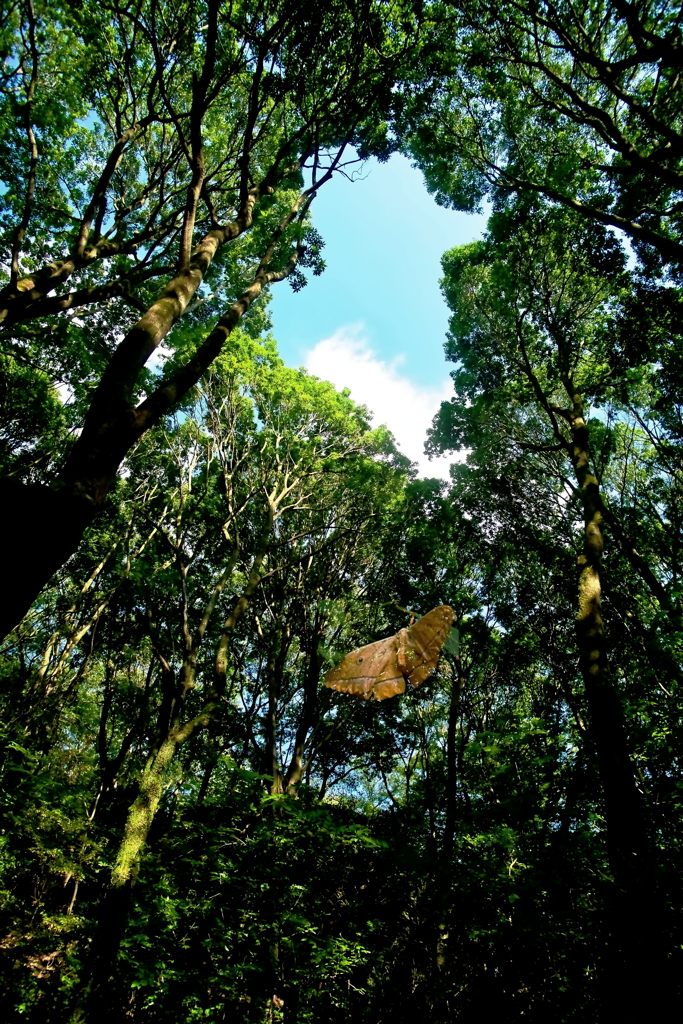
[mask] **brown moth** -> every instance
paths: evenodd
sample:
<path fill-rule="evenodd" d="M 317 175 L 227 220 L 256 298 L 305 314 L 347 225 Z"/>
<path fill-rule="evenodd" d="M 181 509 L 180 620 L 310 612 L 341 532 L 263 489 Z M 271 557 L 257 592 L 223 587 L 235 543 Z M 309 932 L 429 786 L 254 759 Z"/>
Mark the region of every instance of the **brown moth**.
<path fill-rule="evenodd" d="M 436 667 L 442 646 L 449 634 L 455 617 L 453 609 L 447 605 L 441 605 L 392 637 L 368 645 L 352 652 L 326 674 L 324 682 L 326 686 L 367 700 L 381 700 L 405 692 L 407 680 L 414 689 L 421 685 Z"/>

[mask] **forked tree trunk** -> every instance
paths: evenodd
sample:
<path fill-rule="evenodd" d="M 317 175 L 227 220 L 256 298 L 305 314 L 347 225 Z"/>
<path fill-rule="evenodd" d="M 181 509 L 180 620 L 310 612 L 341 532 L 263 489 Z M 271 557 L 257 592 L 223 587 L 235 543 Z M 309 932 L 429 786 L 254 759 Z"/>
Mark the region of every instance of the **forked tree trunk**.
<path fill-rule="evenodd" d="M 130 914 L 132 893 L 142 855 L 168 779 L 169 769 L 178 750 L 194 735 L 208 725 L 224 694 L 226 681 L 227 652 L 232 633 L 260 582 L 262 566 L 273 527 L 272 509 L 268 517 L 255 554 L 247 585 L 226 619 L 217 650 L 214 677 L 203 708 L 198 715 L 182 724 L 180 720 L 186 694 L 194 686 L 194 675 L 179 685 L 171 725 L 155 742 L 140 779 L 138 794 L 129 809 L 123 835 L 103 902 L 100 918 L 84 974 L 84 980 L 73 1011 L 72 1024 L 101 1020 L 119 1021 L 115 1007 L 109 1018 L 106 1008 L 113 1005 L 110 984 Z M 193 672 L 196 661 L 196 647 L 186 657 L 181 675 L 188 669 Z"/>
<path fill-rule="evenodd" d="M 210 232 L 198 246 L 188 267 L 172 280 L 163 293 L 121 341 L 97 386 L 81 433 L 66 460 L 55 490 L 41 485 L 25 485 L 15 481 L 0 481 L 0 527 L 5 544 L 3 569 L 5 578 L 0 611 L 0 641 L 19 623 L 48 581 L 76 550 L 85 531 L 103 505 L 107 495 L 115 483 L 121 463 L 143 435 L 156 424 L 195 386 L 222 350 L 234 328 L 266 287 L 289 277 L 301 253 L 297 247 L 284 270 L 272 271 L 268 269 L 281 236 L 310 199 L 302 193 L 273 232 L 253 279 L 200 344 L 185 365 L 136 406 L 136 389 L 142 368 L 188 306 L 203 278 L 220 243 L 240 234 L 242 224 Z M 249 208 L 249 217 L 253 211 L 254 199 Z"/>

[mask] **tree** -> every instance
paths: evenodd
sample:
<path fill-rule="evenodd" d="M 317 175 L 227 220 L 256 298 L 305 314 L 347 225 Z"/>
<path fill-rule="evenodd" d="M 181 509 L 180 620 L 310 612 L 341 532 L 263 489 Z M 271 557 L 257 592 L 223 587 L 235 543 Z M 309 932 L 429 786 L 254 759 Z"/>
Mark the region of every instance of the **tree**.
<path fill-rule="evenodd" d="M 418 88 L 407 106 L 405 144 L 417 160 L 438 202 L 470 210 L 487 194 L 499 201 L 510 195 L 541 195 L 594 221 L 622 230 L 650 270 L 678 274 L 683 251 L 680 229 L 682 135 L 680 118 L 681 16 L 677 5 L 655 2 L 590 3 L 578 9 L 575 5 L 544 0 L 528 3 L 515 1 L 493 7 L 480 3 L 440 4 L 435 7 L 440 54 L 433 58 L 431 87 L 424 93 Z"/>
<path fill-rule="evenodd" d="M 53 580 L 3 653 L 0 814 L 0 985 L 9 1020 L 67 1019 L 91 973 L 102 996 L 89 1015 L 124 1012 L 135 1022 L 237 1017 L 258 1023 L 278 1013 L 314 1019 L 479 1020 L 483 1001 L 497 1016 L 587 1020 L 612 1011 L 597 982 L 611 959 L 606 927 L 614 886 L 605 843 L 604 800 L 594 751 L 591 716 L 575 653 L 576 558 L 582 551 L 583 514 L 565 484 L 573 470 L 568 456 L 519 446 L 553 440 L 549 419 L 516 372 L 487 423 L 484 399 L 469 379 L 471 459 L 455 468 L 452 481 L 405 481 L 385 435 L 368 433 L 362 412 L 327 386 L 281 366 L 272 346 L 239 331 L 196 393 L 139 444 L 107 505 L 73 558 Z M 631 563 L 608 541 L 601 566 L 606 643 L 658 855 L 657 889 L 672 903 L 660 930 L 663 963 L 680 947 L 679 684 L 660 654 L 675 653 L 675 638 Z M 418 691 L 385 702 L 352 702 L 319 686 L 319 676 L 350 649 L 395 632 L 416 612 L 446 600 L 456 609 L 460 641 Z M 132 886 L 110 886 L 127 821 L 142 792 L 155 796 L 145 775 L 174 700 L 181 728 L 205 711 L 225 621 L 244 592 L 267 510 L 261 483 L 276 482 L 294 459 L 309 469 L 275 524 L 257 584 L 231 634 L 224 695 L 169 762 Z M 589 433 L 603 496 L 638 532 L 640 550 L 667 583 L 665 529 L 656 528 L 647 495 L 662 476 L 656 509 L 665 510 L 668 488 L 656 454 L 633 423 L 590 417 Z M 467 317 L 496 299 L 492 268 L 509 289 L 525 280 L 505 270 L 516 251 L 504 219 L 486 255 L 463 269 L 480 283 Z M 221 529 L 227 518 L 237 527 L 241 548 L 197 648 L 194 684 L 178 702 L 188 650 L 234 549 L 235 534 Z M 630 382 L 629 397 L 644 415 L 654 373 Z M 553 264 L 553 247 L 537 222 L 531 254 Z M 618 345 L 618 307 L 603 340 Z M 476 373 L 496 365 L 490 345 Z"/>
<path fill-rule="evenodd" d="M 199 735 L 210 730 L 214 743 L 241 745 L 258 777 L 270 776 L 270 794 L 294 793 L 317 749 L 315 735 L 327 707 L 318 708 L 317 691 L 333 604 L 338 618 L 350 583 L 369 570 L 379 511 L 393 500 L 401 479 L 385 460 L 400 462 L 384 429 L 373 433 L 348 398 L 302 372 L 285 369 L 270 344 L 262 346 L 237 333 L 232 350 L 218 358 L 202 391 L 183 408 L 183 419 L 140 447 L 129 462 L 130 474 L 120 488 L 121 523 L 98 542 L 106 551 L 83 585 L 70 588 L 65 613 L 37 659 L 27 689 L 30 720 L 50 726 L 50 745 L 58 740 L 64 705 L 74 687 L 103 686 L 98 742 L 100 780 L 89 818 L 105 816 L 123 779 L 136 790 L 114 848 L 110 883 L 106 887 L 80 1004 L 86 1014 L 106 989 L 131 908 L 132 884 L 180 755 L 190 748 L 190 763 L 199 754 L 203 762 L 198 798 L 202 802 L 219 759 L 209 743 L 202 752 Z M 69 664 L 80 640 L 90 632 L 90 658 L 80 665 Z M 116 680 L 122 671 L 138 682 L 119 693 Z M 21 626 L 27 647 L 36 647 L 31 623 Z M 239 640 L 241 622 L 247 613 L 255 622 Z M 281 756 L 290 747 L 288 770 L 280 772 Z M 122 640 L 130 653 L 120 664 Z"/>
<path fill-rule="evenodd" d="M 602 610 L 604 530 L 609 528 L 620 553 L 645 586 L 645 605 L 640 613 L 647 624 L 650 602 L 655 602 L 675 635 L 680 619 L 675 586 L 670 588 L 658 554 L 644 555 L 621 523 L 630 499 L 622 480 L 613 505 L 606 497 L 615 480 L 608 468 L 619 437 L 629 430 L 632 442 L 638 444 L 621 401 L 630 391 L 630 404 L 643 405 L 642 378 L 635 386 L 615 352 L 613 323 L 620 299 L 630 289 L 624 255 L 615 239 L 594 223 L 577 221 L 574 213 L 523 203 L 493 218 L 486 240 L 446 254 L 444 289 L 453 313 L 448 353 L 460 366 L 453 374 L 457 397 L 443 406 L 433 434 L 436 445 L 474 447 L 474 461 L 499 459 L 502 484 L 521 476 L 527 517 L 548 523 L 539 495 L 538 474 L 557 490 L 555 500 L 572 520 L 576 506 L 581 510 L 583 540 L 578 553 L 577 608 L 577 645 L 589 719 L 589 735 L 595 745 L 604 794 L 608 849 L 616 886 L 626 897 L 613 922 L 612 935 L 617 960 L 628 965 L 646 954 L 638 948 L 653 906 L 649 885 L 653 854 L 626 731 L 623 705 L 618 695 Z M 678 679 L 680 651 L 671 659 L 666 653 L 666 643 L 656 654 L 655 673 Z M 607 407 L 606 423 L 588 417 L 591 402 Z M 575 524 L 560 531 L 555 543 L 565 546 Z M 619 584 L 611 581 L 610 600 L 619 607 Z M 618 972 L 611 985 L 616 998 L 623 983 Z M 652 997 L 648 986 L 639 995 L 644 1004 Z M 640 458 L 648 457 L 641 440 Z M 650 637 L 653 654 L 658 644 Z"/>
<path fill-rule="evenodd" d="M 415 41 L 415 21 L 409 8 L 365 1 L 314 8 L 298 2 L 228 5 L 212 0 L 208 3 L 17 5 L 8 10 L 4 31 L 6 66 L 3 125 L 6 154 L 2 200 L 8 277 L 1 297 L 6 372 L 16 376 L 16 365 L 32 367 L 36 400 L 47 374 L 73 388 L 72 441 L 66 452 L 39 439 L 33 465 L 10 466 L 4 487 L 5 532 L 14 538 L 7 565 L 15 585 L 5 596 L 3 634 L 18 621 L 49 577 L 74 551 L 87 525 L 102 505 L 128 452 L 203 376 L 237 324 L 270 285 L 288 277 L 297 288 L 304 282 L 299 267 L 321 271 L 320 242 L 306 218 L 317 189 L 343 168 L 348 145 L 380 153 L 387 145 L 380 122 L 403 58 Z M 162 374 L 144 369 L 165 338 L 177 357 Z M 36 417 L 46 431 L 55 429 L 40 410 Z"/>
<path fill-rule="evenodd" d="M 683 783 L 680 776 L 681 662 L 681 301 L 676 272 L 676 156 L 665 147 L 664 119 L 677 131 L 676 15 L 651 26 L 652 6 L 496 8 L 357 3 L 311 11 L 292 1 L 262 6 L 167 2 L 63 6 L 51 2 L 12 6 L 2 24 L 6 85 L 0 123 L 6 270 L 0 463 L 28 530 L 41 507 L 74 510 L 58 568 L 0 651 L 0 990 L 9 1021 L 129 1019 L 136 1024 L 190 1020 L 480 1022 L 482 1005 L 500 1020 L 638 1020 L 680 996 Z M 348 148 L 387 155 L 398 124 L 443 201 L 472 206 L 488 191 L 495 205 L 486 237 L 443 257 L 455 393 L 434 422 L 432 450 L 468 449 L 448 481 L 415 480 L 384 429 L 374 432 L 346 394 L 282 364 L 267 333 L 268 282 L 322 269 L 322 242 L 309 221 L 310 201 L 328 175 L 345 172 Z M 457 625 L 434 674 L 417 690 L 383 702 L 355 702 L 320 685 L 321 675 L 352 649 L 390 635 L 440 602 L 453 606 Z M 640 262 L 634 271 L 611 229 L 650 203 L 630 228 Z M 88 505 L 73 482 L 94 487 Z"/>

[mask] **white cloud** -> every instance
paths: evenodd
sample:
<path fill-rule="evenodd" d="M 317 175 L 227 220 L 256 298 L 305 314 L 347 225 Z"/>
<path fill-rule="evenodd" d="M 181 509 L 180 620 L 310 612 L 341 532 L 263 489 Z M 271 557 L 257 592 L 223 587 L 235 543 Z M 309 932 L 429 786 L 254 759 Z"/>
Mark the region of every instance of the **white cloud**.
<path fill-rule="evenodd" d="M 385 424 L 394 436 L 401 451 L 414 462 L 418 463 L 420 476 L 449 479 L 449 465 L 459 457 L 451 455 L 428 460 L 423 451 L 427 431 L 441 403 L 452 394 L 452 385 L 449 378 L 437 387 L 420 386 L 398 370 L 404 357 L 399 356 L 390 363 L 380 359 L 362 336 L 362 325 L 350 325 L 339 329 L 332 336 L 317 343 L 306 355 L 305 366 L 308 371 L 321 379 L 330 381 L 339 390 L 348 387 L 355 402 L 367 406 L 373 414 L 373 425 Z"/>
<path fill-rule="evenodd" d="M 147 369 L 153 372 L 157 373 L 163 370 L 164 365 L 167 360 L 173 353 L 173 349 L 165 344 L 161 343 L 155 349 L 146 364 Z"/>

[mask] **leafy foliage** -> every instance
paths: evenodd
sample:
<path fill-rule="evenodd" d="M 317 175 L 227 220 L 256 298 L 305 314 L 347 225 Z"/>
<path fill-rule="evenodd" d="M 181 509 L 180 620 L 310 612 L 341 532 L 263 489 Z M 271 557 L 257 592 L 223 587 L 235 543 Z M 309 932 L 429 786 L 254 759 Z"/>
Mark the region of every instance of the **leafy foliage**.
<path fill-rule="evenodd" d="M 0 220 L 6 279 L 0 372 L 0 453 L 9 519 L 5 592 L 14 597 L 30 575 L 35 598 L 0 650 L 0 983 L 8 1022 L 357 1022 L 634 1021 L 662 1015 L 680 1000 L 682 823 L 681 392 L 678 79 L 680 11 L 667 4 L 462 4 L 80 3 L 34 2 L 1 15 Z M 455 391 L 434 419 L 428 450 L 461 452 L 448 483 L 422 479 L 347 393 L 282 363 L 268 329 L 267 288 L 287 276 L 296 290 L 323 268 L 323 242 L 309 219 L 309 200 L 352 143 L 360 156 L 410 149 L 440 202 L 471 210 L 488 194 L 493 210 L 484 238 L 444 254 L 442 288 L 452 316 L 446 346 Z M 456 633 L 424 686 L 391 701 L 355 702 L 319 683 L 348 651 L 387 638 L 441 603 L 454 609 Z M 150 344 L 153 318 L 166 325 Z"/>

